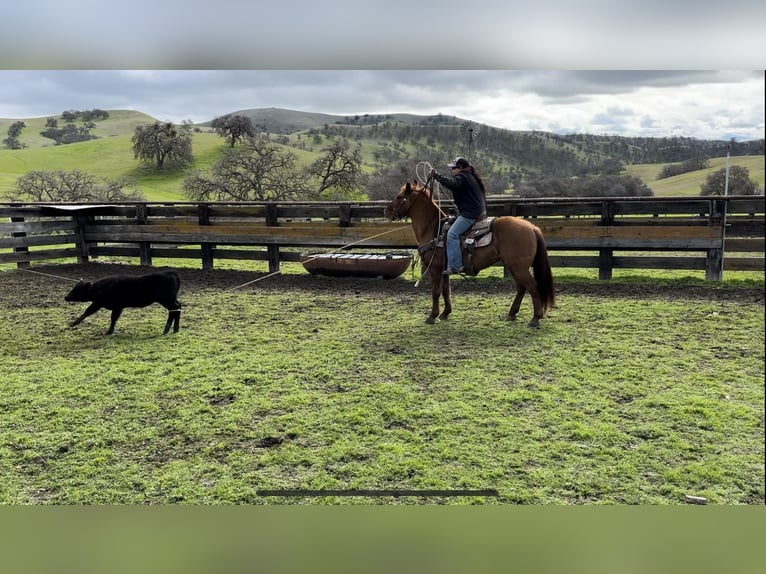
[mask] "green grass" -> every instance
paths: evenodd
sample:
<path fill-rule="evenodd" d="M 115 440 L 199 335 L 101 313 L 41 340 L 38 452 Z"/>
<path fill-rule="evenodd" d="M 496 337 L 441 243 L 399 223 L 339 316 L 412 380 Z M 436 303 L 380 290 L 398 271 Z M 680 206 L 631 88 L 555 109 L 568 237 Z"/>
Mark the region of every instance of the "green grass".
<path fill-rule="evenodd" d="M 589 273 L 560 273 L 558 305 L 536 330 L 525 326 L 532 306 L 525 300 L 519 322 L 505 322 L 513 284 L 493 274 L 454 282 L 454 311 L 450 321 L 425 325 L 430 304 L 425 285 L 415 290 L 410 274 L 394 280 L 348 280 L 310 276 L 297 264 L 284 264 L 284 275 L 267 277 L 259 263 L 250 271 L 181 269 L 183 313 L 178 335 L 160 336 L 166 313 L 159 307 L 126 310 L 113 337 L 105 337 L 109 314 L 102 310 L 72 330 L 65 325 L 84 308 L 62 302 L 69 282 L 7 268 L 0 275 L 0 370 L 0 504 L 415 504 L 419 498 L 266 498 L 256 494 L 261 489 L 497 489 L 501 497 L 427 499 L 430 504 L 684 504 L 685 495 L 705 496 L 711 504 L 763 504 L 764 495 L 764 326 L 763 277 L 732 273 L 722 284 L 664 275 L 599 282 Z M 125 267 L 98 264 L 34 266 L 61 277 L 102 276 Z"/>
<path fill-rule="evenodd" d="M 136 181 L 140 190 L 148 199 L 156 201 L 182 201 L 186 199 L 182 189 L 184 174 L 183 170 L 160 172 L 142 165 L 133 157 L 131 135 L 120 135 L 74 144 L 44 148 L 17 150 L 7 150 L 0 153 L 0 194 L 6 194 L 15 188 L 16 180 L 29 171 L 38 170 L 50 171 L 59 170 L 69 171 L 76 169 L 104 178 L 115 179 L 128 176 Z M 215 161 L 225 145 L 221 138 L 212 133 L 194 133 L 193 140 L 194 168 L 207 170 Z"/>
<path fill-rule="evenodd" d="M 708 176 L 726 166 L 726 158 L 710 158 L 710 168 L 699 170 L 668 178 L 656 179 L 663 167 L 670 164 L 644 164 L 628 165 L 623 173 L 641 178 L 653 191 L 656 196 L 676 196 L 699 195 L 701 187 L 705 182 Z M 750 178 L 757 182 L 761 189 L 761 194 L 766 187 L 764 169 L 764 156 L 737 156 L 729 158 L 730 166 L 737 165 L 747 168 L 750 174 Z"/>

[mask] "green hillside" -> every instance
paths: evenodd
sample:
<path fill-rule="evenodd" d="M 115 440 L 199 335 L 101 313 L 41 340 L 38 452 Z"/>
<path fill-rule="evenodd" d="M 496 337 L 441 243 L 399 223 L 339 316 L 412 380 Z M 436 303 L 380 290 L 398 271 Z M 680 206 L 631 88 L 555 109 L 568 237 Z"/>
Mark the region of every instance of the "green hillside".
<path fill-rule="evenodd" d="M 658 175 L 667 163 L 657 164 L 639 164 L 627 166 L 624 173 L 641 178 L 652 190 L 656 196 L 675 196 L 698 195 L 702 186 L 710 174 L 726 167 L 726 157 L 721 158 L 710 158 L 710 168 L 686 173 L 669 178 L 657 179 Z M 764 161 L 764 156 L 736 156 L 729 159 L 729 166 L 738 165 L 748 169 L 751 179 L 757 182 L 762 191 L 766 188 Z"/>
<path fill-rule="evenodd" d="M 152 169 L 142 167 L 133 156 L 131 135 L 117 135 L 90 141 L 59 146 L 0 151 L 0 195 L 4 195 L 14 189 L 17 178 L 30 171 L 79 170 L 99 177 L 113 179 L 128 177 L 135 179 L 141 192 L 149 199 L 175 201 L 185 199 L 181 188 L 184 172 L 179 170 L 159 173 Z M 212 165 L 225 145 L 221 138 L 214 134 L 196 132 L 193 136 L 193 152 L 195 159 L 195 168 L 204 169 Z"/>
<path fill-rule="evenodd" d="M 519 132 L 478 125 L 478 138 L 473 148 L 466 148 L 465 135 L 461 128 L 466 121 L 452 116 L 420 116 L 409 114 L 366 115 L 348 117 L 265 108 L 235 112 L 249 117 L 259 131 L 268 130 L 274 142 L 287 148 L 297 156 L 299 166 L 306 165 L 318 158 L 332 138 L 342 137 L 361 147 L 364 169 L 368 174 L 404 162 L 428 161 L 437 166 L 458 154 L 469 155 L 485 175 L 502 188 L 510 189 L 510 180 L 521 180 L 535 174 L 569 176 L 610 159 L 628 162 L 619 154 L 626 148 L 634 155 L 637 144 L 645 146 L 644 155 L 657 156 L 666 147 L 664 138 L 651 139 L 588 137 L 564 137 L 544 132 Z M 0 196 L 5 196 L 15 188 L 16 180 L 30 171 L 78 170 L 109 179 L 132 177 L 148 200 L 185 200 L 182 190 L 183 171 L 160 172 L 141 166 L 133 156 L 131 139 L 136 126 L 154 122 L 155 118 L 133 110 L 109 110 L 109 118 L 96 121 L 91 133 L 100 139 L 59 146 L 39 133 L 46 128 L 46 117 L 23 119 L 25 126 L 19 138 L 25 147 L 16 151 L 0 146 Z M 627 166 L 624 173 L 640 177 L 658 196 L 697 195 L 703 182 L 710 173 L 725 165 L 725 157 L 712 157 L 709 169 L 660 180 L 656 177 L 666 163 L 638 163 Z M 212 166 L 225 147 L 225 141 L 214 133 L 207 123 L 195 125 L 193 139 L 194 169 L 204 170 Z M 731 164 L 746 167 L 755 181 L 764 189 L 764 156 L 760 154 L 731 157 Z M 762 149 L 762 141 L 739 144 L 749 154 Z M 0 134 L 7 134 L 9 126 L 17 120 L 0 118 Z M 722 149 L 719 142 L 699 142 L 703 150 Z M 65 123 L 59 116 L 59 127 Z"/>

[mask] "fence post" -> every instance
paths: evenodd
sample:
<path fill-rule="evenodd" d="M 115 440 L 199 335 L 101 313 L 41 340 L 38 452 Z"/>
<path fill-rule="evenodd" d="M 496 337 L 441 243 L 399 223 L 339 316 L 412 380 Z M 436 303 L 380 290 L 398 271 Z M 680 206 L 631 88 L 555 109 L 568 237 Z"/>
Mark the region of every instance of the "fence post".
<path fill-rule="evenodd" d="M 139 251 L 140 265 L 149 267 L 152 265 L 151 248 L 151 244 L 148 242 L 139 242 Z M 146 204 L 136 204 L 136 219 L 139 225 L 145 225 L 148 219 L 148 210 Z"/>
<path fill-rule="evenodd" d="M 611 280 L 613 268 L 613 248 L 601 248 L 599 251 L 599 280 Z M 614 202 L 608 200 L 602 202 L 601 226 L 606 227 L 610 226 L 614 224 L 614 215 L 615 209 Z"/>
<path fill-rule="evenodd" d="M 20 247 L 14 247 L 13 250 L 14 253 L 26 253 L 30 250 L 25 246 Z M 21 261 L 17 262 L 17 268 L 26 268 L 30 267 L 30 263 L 27 259 L 27 261 Z M 24 217 L 11 217 L 10 220 L 13 223 L 24 223 L 25 220 Z M 14 232 L 10 235 L 15 238 L 18 237 L 26 237 L 26 232 Z"/>
<path fill-rule="evenodd" d="M 351 205 L 344 203 L 339 204 L 339 227 L 347 227 L 351 226 Z"/>
<path fill-rule="evenodd" d="M 78 250 L 78 254 L 77 259 L 79 264 L 86 264 L 89 260 L 89 246 L 85 238 L 85 231 L 90 218 L 87 214 L 81 213 L 73 216 L 73 220 L 75 224 L 75 232 L 78 238 L 77 240 L 76 246 Z"/>
<path fill-rule="evenodd" d="M 268 244 L 267 247 L 268 262 L 269 268 L 269 273 L 276 273 L 280 271 L 280 262 L 279 245 Z M 266 226 L 278 226 L 278 214 L 277 205 L 272 202 L 266 203 Z"/>
<path fill-rule="evenodd" d="M 721 281 L 723 277 L 723 252 L 725 228 L 726 201 L 723 199 L 710 199 L 710 209 L 709 226 L 720 226 L 721 230 L 721 244 L 719 248 L 708 249 L 706 257 L 706 280 L 711 281 Z"/>
<path fill-rule="evenodd" d="M 202 269 L 205 270 L 212 270 L 214 266 L 214 244 L 206 242 L 202 242 L 201 245 Z M 200 226 L 210 226 L 209 204 L 205 203 L 198 204 L 198 222 Z"/>

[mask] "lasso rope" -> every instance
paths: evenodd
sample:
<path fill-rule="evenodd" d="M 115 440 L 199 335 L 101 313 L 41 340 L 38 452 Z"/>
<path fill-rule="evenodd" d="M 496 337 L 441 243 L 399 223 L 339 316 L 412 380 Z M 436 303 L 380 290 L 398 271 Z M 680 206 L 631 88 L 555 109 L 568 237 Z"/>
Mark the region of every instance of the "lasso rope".
<path fill-rule="evenodd" d="M 344 246 L 340 249 L 346 249 L 363 242 L 394 232 L 400 231 L 400 229 L 393 229 L 370 236 Z M 276 271 L 243 284 L 226 290 L 224 292 L 232 291 L 281 273 L 280 271 Z M 325 252 L 316 254 L 305 261 L 304 263 L 312 261 L 328 253 L 330 253 L 334 250 L 330 250 Z"/>
<path fill-rule="evenodd" d="M 427 184 L 430 179 L 430 175 L 433 168 L 429 162 L 425 161 L 417 164 L 415 168 L 415 173 L 416 177 L 421 185 L 424 186 Z"/>
<path fill-rule="evenodd" d="M 415 176 L 423 187 L 431 183 L 431 196 L 433 199 L 433 178 L 431 177 L 432 165 L 426 161 L 416 163 Z M 342 249 L 347 249 L 358 244 L 399 230 L 393 229 L 365 238 L 342 247 Z M 281 273 L 277 271 L 224 291 L 227 292 L 235 290 L 279 274 Z M 311 261 L 333 251 L 332 249 L 322 253 L 319 253 L 308 259 L 304 263 Z M 414 275 L 415 262 L 417 258 L 417 250 L 413 260 L 412 270 Z M 419 287 L 420 279 L 415 283 L 415 287 Z M 433 256 L 426 270 L 427 271 L 433 259 Z M 441 220 L 440 218 L 439 232 L 441 228 Z M 440 193 L 437 194 L 440 203 Z M 440 212 L 442 211 L 439 205 Z"/>
<path fill-rule="evenodd" d="M 80 279 L 74 279 L 66 277 L 35 271 L 23 267 L 19 267 L 18 270 L 24 271 L 30 273 L 46 276 L 73 282 L 77 283 Z"/>
<path fill-rule="evenodd" d="M 433 179 L 431 176 L 432 167 L 430 163 L 426 161 L 417 163 L 415 170 L 415 174 L 421 185 L 425 187 L 430 183 L 431 187 L 431 196 L 433 199 Z M 279 270 L 237 286 L 224 290 L 224 292 L 230 292 L 282 273 Z M 370 236 L 344 246 L 340 249 L 347 249 L 364 242 L 393 232 L 400 231 L 399 229 L 393 229 Z M 20 267 L 19 269 L 27 272 L 78 283 L 79 280 L 31 270 L 26 268 Z M 316 254 L 303 263 L 309 262 L 333 251 L 332 249 L 325 252 Z M 412 267 L 414 273 L 415 262 L 418 257 L 416 252 Z M 415 284 L 417 288 L 420 283 L 420 278 Z M 433 257 L 432 257 L 426 270 L 430 267 Z M 441 218 L 439 224 L 439 232 L 441 228 Z M 438 194 L 439 200 L 440 203 L 440 194 Z"/>
<path fill-rule="evenodd" d="M 431 164 L 427 162 L 420 162 L 416 165 L 415 174 L 420 184 L 426 189 L 430 184 L 430 196 L 432 200 L 436 194 L 436 203 L 440 215 L 435 235 L 435 241 L 438 240 L 442 230 L 442 216 L 446 216 L 441 207 L 441 183 L 435 194 L 435 180 L 432 176 L 433 168 Z M 427 275 L 436 255 L 436 245 L 434 242 L 434 252 L 431 257 L 426 268 L 419 279 L 415 283 L 415 288 L 419 287 L 423 276 Z M 426 178 L 420 177 L 425 169 Z"/>

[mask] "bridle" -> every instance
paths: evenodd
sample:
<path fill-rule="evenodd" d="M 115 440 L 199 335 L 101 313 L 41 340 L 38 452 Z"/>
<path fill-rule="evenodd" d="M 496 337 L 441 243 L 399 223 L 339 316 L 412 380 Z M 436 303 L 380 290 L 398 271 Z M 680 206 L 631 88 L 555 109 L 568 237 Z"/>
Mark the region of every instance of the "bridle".
<path fill-rule="evenodd" d="M 408 200 L 407 196 L 398 195 L 396 199 L 397 200 L 391 212 L 393 220 L 399 220 L 407 216 L 417 202 L 421 197 L 426 196 L 430 199 L 432 198 L 433 188 L 433 178 L 430 173 L 422 187 L 422 193 L 416 192 L 417 197 L 411 203 L 408 210 L 408 213 L 403 215 L 399 213 L 400 208 L 407 204 Z M 427 187 L 431 182 L 431 190 Z"/>
<path fill-rule="evenodd" d="M 409 207 L 406 214 L 400 214 L 400 209 L 408 204 L 408 196 L 412 195 L 412 191 L 404 195 L 401 194 L 397 196 L 395 204 L 391 211 L 392 219 L 396 221 L 408 216 L 409 213 L 421 197 L 426 195 L 427 192 L 424 187 L 424 192 L 415 192 L 416 197 L 413 201 L 409 203 Z"/>

